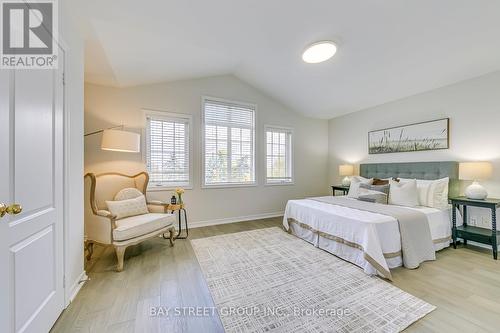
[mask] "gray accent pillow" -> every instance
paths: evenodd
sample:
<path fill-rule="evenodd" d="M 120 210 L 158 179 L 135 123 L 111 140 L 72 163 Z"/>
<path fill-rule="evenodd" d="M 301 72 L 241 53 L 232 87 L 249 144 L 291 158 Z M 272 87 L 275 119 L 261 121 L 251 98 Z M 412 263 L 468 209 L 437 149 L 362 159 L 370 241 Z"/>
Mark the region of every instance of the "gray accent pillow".
<path fill-rule="evenodd" d="M 389 195 L 390 185 L 378 185 L 360 184 L 358 200 L 376 203 L 387 204 Z"/>

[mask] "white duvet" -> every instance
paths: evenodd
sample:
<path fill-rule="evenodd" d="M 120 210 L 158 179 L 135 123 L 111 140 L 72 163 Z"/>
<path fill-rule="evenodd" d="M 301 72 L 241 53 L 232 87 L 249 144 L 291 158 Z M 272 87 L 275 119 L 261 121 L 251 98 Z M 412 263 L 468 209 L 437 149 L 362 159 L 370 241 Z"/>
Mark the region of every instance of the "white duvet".
<path fill-rule="evenodd" d="M 367 274 L 378 274 L 386 278 L 391 278 L 389 269 L 397 267 L 402 265 L 400 232 L 397 220 L 391 216 L 330 204 L 308 199 L 288 201 L 286 208 L 283 222 L 285 229 L 313 244 L 313 245 L 336 255 L 363 268 Z M 448 209 L 442 210 L 434 208 L 424 207 L 410 208 L 420 211 L 427 215 L 434 246 L 436 251 L 449 246 L 451 234 L 451 205 Z M 457 214 L 457 226 L 462 224 L 460 214 Z M 297 222 L 288 224 L 288 218 Z"/>

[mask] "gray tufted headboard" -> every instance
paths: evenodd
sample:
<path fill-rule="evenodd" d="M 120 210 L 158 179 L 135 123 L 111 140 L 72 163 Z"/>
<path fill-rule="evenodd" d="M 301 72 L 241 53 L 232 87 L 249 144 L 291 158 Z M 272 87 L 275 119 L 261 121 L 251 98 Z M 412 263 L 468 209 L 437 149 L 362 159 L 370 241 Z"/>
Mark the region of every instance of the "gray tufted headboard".
<path fill-rule="evenodd" d="M 386 163 L 364 164 L 360 164 L 360 175 L 367 178 L 388 178 L 392 177 L 409 178 L 432 180 L 448 177 L 450 178 L 450 186 L 449 195 L 450 197 L 458 195 L 459 188 L 458 175 L 458 167 L 459 163 L 454 161 L 446 161 L 444 162 L 417 162 L 395 163 Z"/>

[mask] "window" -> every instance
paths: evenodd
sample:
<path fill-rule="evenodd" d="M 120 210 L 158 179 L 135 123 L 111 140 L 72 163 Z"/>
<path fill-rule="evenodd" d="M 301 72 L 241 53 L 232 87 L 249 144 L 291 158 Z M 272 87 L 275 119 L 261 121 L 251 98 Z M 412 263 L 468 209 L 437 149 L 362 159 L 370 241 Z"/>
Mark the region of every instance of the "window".
<path fill-rule="evenodd" d="M 150 189 L 159 188 L 171 188 L 179 186 L 191 187 L 190 148 L 190 143 L 191 115 L 173 114 L 161 112 L 146 111 L 146 163 L 150 178 L 149 183 Z"/>
<path fill-rule="evenodd" d="M 203 98 L 204 149 L 203 185 L 207 187 L 214 186 L 239 185 L 255 185 L 255 151 L 254 147 L 255 127 L 255 105 L 232 102 L 211 98 Z"/>
<path fill-rule="evenodd" d="M 289 184 L 293 183 L 292 168 L 292 129 L 273 127 L 266 127 L 266 184 Z"/>

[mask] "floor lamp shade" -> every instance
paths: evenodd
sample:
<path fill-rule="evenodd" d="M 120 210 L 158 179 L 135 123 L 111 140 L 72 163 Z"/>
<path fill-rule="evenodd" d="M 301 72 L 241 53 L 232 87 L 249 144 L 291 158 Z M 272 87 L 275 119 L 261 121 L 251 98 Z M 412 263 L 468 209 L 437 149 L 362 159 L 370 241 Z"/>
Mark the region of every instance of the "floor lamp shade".
<path fill-rule="evenodd" d="M 113 130 L 104 130 L 102 136 L 101 149 L 106 150 L 112 151 L 127 152 L 132 152 L 136 153 L 140 152 L 140 134 L 137 133 L 119 130 Z"/>

